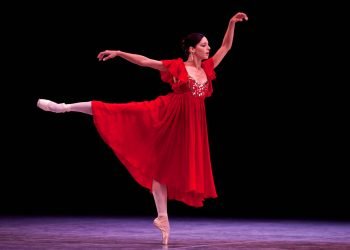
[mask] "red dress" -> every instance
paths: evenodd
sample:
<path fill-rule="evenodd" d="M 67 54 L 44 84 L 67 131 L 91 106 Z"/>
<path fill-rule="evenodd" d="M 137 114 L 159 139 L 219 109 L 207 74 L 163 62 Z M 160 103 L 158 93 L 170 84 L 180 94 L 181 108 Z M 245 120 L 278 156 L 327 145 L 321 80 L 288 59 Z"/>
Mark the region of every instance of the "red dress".
<path fill-rule="evenodd" d="M 217 196 L 212 173 L 206 121 L 205 98 L 212 94 L 212 81 L 215 77 L 213 60 L 209 59 L 201 63 L 208 80 L 205 84 L 199 84 L 189 77 L 182 58 L 170 60 L 162 60 L 163 65 L 169 70 L 160 72 L 161 79 L 165 82 L 170 83 L 173 91 L 169 94 L 160 96 L 151 101 L 120 103 L 107 103 L 99 101 L 92 101 L 92 107 L 94 123 L 103 140 L 107 143 L 121 162 L 138 183 L 151 191 L 153 179 L 167 186 L 168 198 L 180 201 L 190 206 L 199 207 L 203 206 L 203 201 L 207 198 L 216 198 Z"/>

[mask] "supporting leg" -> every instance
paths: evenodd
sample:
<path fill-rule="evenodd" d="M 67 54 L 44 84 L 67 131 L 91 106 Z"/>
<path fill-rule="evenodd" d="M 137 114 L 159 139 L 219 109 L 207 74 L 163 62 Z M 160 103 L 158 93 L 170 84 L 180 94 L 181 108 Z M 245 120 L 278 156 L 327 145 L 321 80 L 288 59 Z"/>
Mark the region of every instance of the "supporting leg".
<path fill-rule="evenodd" d="M 170 228 L 167 211 L 167 190 L 166 186 L 161 184 L 153 179 L 152 187 L 152 191 L 156 206 L 157 210 L 158 216 L 154 221 L 153 223 L 155 227 L 156 227 L 161 231 L 162 235 L 162 244 L 167 245 L 168 243 L 169 236 L 170 232 Z"/>

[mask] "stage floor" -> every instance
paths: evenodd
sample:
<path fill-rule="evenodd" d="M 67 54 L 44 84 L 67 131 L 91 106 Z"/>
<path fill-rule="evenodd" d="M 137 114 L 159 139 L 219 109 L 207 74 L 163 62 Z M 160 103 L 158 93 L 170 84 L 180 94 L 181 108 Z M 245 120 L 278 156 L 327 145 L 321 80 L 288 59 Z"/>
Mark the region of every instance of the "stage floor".
<path fill-rule="evenodd" d="M 171 228 L 171 233 L 168 246 L 161 246 L 161 233 L 153 226 L 151 217 L 75 216 L 1 216 L 0 221 L 0 250 L 19 249 L 23 250 L 34 249 L 48 249 L 52 250 L 65 249 L 200 249 L 237 249 L 244 250 L 311 249 L 340 250 L 350 249 L 350 222 L 294 220 L 263 220 L 243 219 L 183 218 L 178 217 L 170 218 Z"/>

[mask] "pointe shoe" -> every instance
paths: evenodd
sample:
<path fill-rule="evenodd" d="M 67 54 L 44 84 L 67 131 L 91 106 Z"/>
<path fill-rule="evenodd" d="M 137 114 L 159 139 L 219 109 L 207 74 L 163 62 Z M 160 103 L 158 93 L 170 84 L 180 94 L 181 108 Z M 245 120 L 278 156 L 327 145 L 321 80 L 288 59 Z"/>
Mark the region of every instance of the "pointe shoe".
<path fill-rule="evenodd" d="M 168 218 L 167 216 L 158 216 L 153 222 L 154 226 L 158 228 L 161 231 L 162 235 L 162 244 L 164 245 L 168 245 L 169 236 L 170 234 L 170 227 L 169 223 Z"/>
<path fill-rule="evenodd" d="M 64 103 L 61 103 L 59 104 L 49 100 L 43 99 L 38 99 L 37 106 L 38 107 L 43 110 L 52 112 L 59 113 L 69 112 L 70 110 L 70 106 Z"/>

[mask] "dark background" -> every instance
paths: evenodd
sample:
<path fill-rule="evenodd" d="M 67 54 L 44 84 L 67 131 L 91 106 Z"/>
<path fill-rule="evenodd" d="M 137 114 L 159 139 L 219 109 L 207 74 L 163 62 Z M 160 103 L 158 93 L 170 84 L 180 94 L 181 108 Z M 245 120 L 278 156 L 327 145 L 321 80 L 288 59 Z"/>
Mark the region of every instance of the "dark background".
<path fill-rule="evenodd" d="M 305 5 L 296 6 L 286 2 L 282 5 L 259 1 L 219 1 L 211 3 L 180 1 L 158 4 L 149 1 L 74 5 L 66 3 L 26 4 L 11 7 L 12 14 L 5 31 L 3 61 L 2 119 L 3 129 L 0 193 L 1 197 L 0 214 L 156 215 L 152 194 L 137 185 L 96 132 L 91 116 L 78 113 L 56 114 L 42 111 L 36 107 L 37 98 L 43 98 L 65 103 L 93 100 L 120 102 L 150 100 L 169 91 L 169 86 L 161 82 L 157 71 L 139 67 L 120 59 L 100 63 L 96 58 L 99 51 L 107 49 L 117 49 L 140 54 L 156 59 L 168 59 L 182 56 L 179 45 L 182 37 L 190 32 L 204 32 L 208 38 L 214 52 L 219 48 L 230 17 L 238 11 L 246 12 L 250 21 L 237 24 L 233 48 L 216 70 L 217 79 L 214 83 L 214 94 L 207 101 L 208 126 L 214 176 L 220 198 L 206 201 L 204 208 L 192 208 L 175 201 L 169 202 L 169 214 L 183 216 L 299 218 L 350 220 L 349 183 L 344 170 L 349 166 L 344 117 L 340 112 L 342 99 L 336 95 L 342 91 L 333 84 L 339 80 L 334 72 L 332 60 L 328 60 L 329 50 L 335 48 L 322 46 L 316 35 L 322 30 L 314 18 L 315 7 L 309 12 Z"/>

